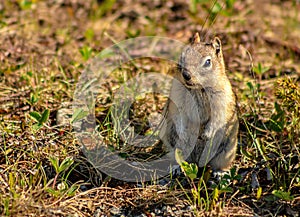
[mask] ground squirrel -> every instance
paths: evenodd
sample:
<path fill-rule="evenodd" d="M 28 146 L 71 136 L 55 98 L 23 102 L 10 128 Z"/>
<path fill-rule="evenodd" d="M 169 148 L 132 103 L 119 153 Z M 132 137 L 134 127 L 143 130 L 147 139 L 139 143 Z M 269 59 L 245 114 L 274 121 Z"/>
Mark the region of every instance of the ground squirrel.
<path fill-rule="evenodd" d="M 165 145 L 180 148 L 183 152 L 187 149 L 191 150 L 188 154 L 187 161 L 196 163 L 201 168 L 209 163 L 213 170 L 225 170 L 229 168 L 235 157 L 237 144 L 238 122 L 236 107 L 236 100 L 231 85 L 225 72 L 225 66 L 222 51 L 222 47 L 220 39 L 216 37 L 209 43 L 201 42 L 198 32 L 193 37 L 192 43 L 184 48 L 181 54 L 178 65 L 172 85 L 169 100 L 166 108 L 165 121 L 161 133 L 161 137 Z"/>

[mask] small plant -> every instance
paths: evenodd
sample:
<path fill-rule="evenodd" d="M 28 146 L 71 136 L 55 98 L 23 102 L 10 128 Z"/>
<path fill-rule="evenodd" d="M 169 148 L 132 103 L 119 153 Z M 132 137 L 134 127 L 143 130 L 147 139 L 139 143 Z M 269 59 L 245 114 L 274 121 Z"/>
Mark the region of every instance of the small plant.
<path fill-rule="evenodd" d="M 294 198 L 294 196 L 290 195 L 290 192 L 286 192 L 281 190 L 273 190 L 272 193 L 273 195 L 280 199 L 287 201 L 292 201 Z"/>
<path fill-rule="evenodd" d="M 182 152 L 178 149 L 176 149 L 175 156 L 177 162 L 180 166 L 185 175 L 191 180 L 193 184 L 195 178 L 197 178 L 198 170 L 198 168 L 196 164 L 194 163 L 189 163 L 183 160 Z"/>
<path fill-rule="evenodd" d="M 216 206 L 221 194 L 232 193 L 233 193 L 233 190 L 232 185 L 235 181 L 239 181 L 241 178 L 241 176 L 240 175 L 236 173 L 236 169 L 234 168 L 232 168 L 228 173 L 226 172 L 225 171 L 223 175 L 220 174 L 219 176 L 220 180 L 218 183 L 219 184 L 214 184 L 211 186 L 213 189 L 213 191 L 211 195 L 211 204 L 210 208 L 212 209 Z"/>
<path fill-rule="evenodd" d="M 257 125 L 258 119 L 258 115 L 260 112 L 261 108 L 259 104 L 257 103 L 259 100 L 264 94 L 261 89 L 261 85 L 255 81 L 249 81 L 246 83 L 247 87 L 245 90 L 243 97 L 245 99 L 248 101 L 246 106 L 250 109 L 248 114 L 243 114 L 247 117 L 252 117 L 254 121 L 254 124 Z M 244 121 L 246 121 L 247 122 L 245 118 Z"/>
<path fill-rule="evenodd" d="M 33 1 L 31 0 L 22 0 L 18 2 L 20 3 L 19 4 L 20 8 L 24 10 L 29 9 L 32 7 Z"/>
<path fill-rule="evenodd" d="M 50 113 L 50 110 L 49 109 L 45 109 L 43 113 L 41 114 L 38 112 L 34 111 L 29 113 L 30 117 L 35 121 L 37 122 L 37 123 L 33 125 L 33 129 L 37 131 L 38 130 L 48 121 Z"/>
<path fill-rule="evenodd" d="M 220 14 L 225 16 L 229 16 L 232 15 L 233 11 L 233 7 L 236 0 L 226 0 L 221 2 L 221 3 L 218 1 L 213 1 L 213 3 L 211 6 L 211 1 L 209 0 L 190 0 L 189 7 L 190 12 L 195 15 L 198 11 L 197 10 L 197 5 L 201 5 L 208 13 L 208 19 L 211 24 L 215 21 L 216 17 Z"/>
<path fill-rule="evenodd" d="M 298 118 L 300 117 L 300 108 L 299 110 L 300 104 L 300 89 L 297 83 L 292 78 L 286 77 L 284 78 L 278 79 L 277 82 L 276 87 L 277 87 L 275 96 L 280 100 L 283 107 L 289 111 Z"/>
<path fill-rule="evenodd" d="M 92 53 L 92 48 L 88 46 L 83 46 L 85 47 L 82 47 L 79 51 L 85 61 L 86 61 L 91 57 Z"/>
<path fill-rule="evenodd" d="M 38 94 L 32 93 L 30 93 L 30 97 L 28 101 L 28 103 L 32 106 L 36 103 L 37 103 L 39 99 L 37 95 Z"/>
<path fill-rule="evenodd" d="M 63 194 L 67 194 L 69 196 L 73 195 L 76 190 L 77 190 L 78 186 L 74 184 L 69 189 L 68 187 L 67 180 L 69 176 L 72 171 L 72 168 L 67 174 L 67 170 L 73 165 L 74 161 L 71 157 L 69 157 L 65 158 L 59 165 L 59 159 L 56 157 L 49 157 L 49 159 L 51 163 L 55 170 L 56 174 L 53 180 L 52 187 L 53 188 L 47 188 L 46 190 L 50 193 L 55 196 L 59 196 Z M 60 181 L 60 183 L 58 183 L 58 178 L 61 174 L 62 178 Z M 57 189 L 54 187 L 57 186 Z"/>
<path fill-rule="evenodd" d="M 208 189 L 205 183 L 209 178 L 209 171 L 205 172 L 205 169 L 204 171 L 197 184 L 196 184 L 195 180 L 197 177 L 198 172 L 198 168 L 196 164 L 187 162 L 183 160 L 182 152 L 180 150 L 176 149 L 175 153 L 175 157 L 177 162 L 180 166 L 183 172 L 188 179 L 192 187 L 191 191 L 193 196 L 192 200 L 186 193 L 188 200 L 194 204 L 194 206 L 201 210 L 207 210 L 205 211 L 213 210 L 217 205 L 220 195 L 224 193 L 232 193 L 233 191 L 231 186 L 234 181 L 239 181 L 242 177 L 236 173 L 236 169 L 232 168 L 229 172 L 224 174 L 221 178 L 218 184 L 212 184 L 211 189 L 212 187 L 212 192 Z M 205 197 L 201 196 L 203 193 L 204 190 Z"/>
<path fill-rule="evenodd" d="M 293 79 L 288 77 L 283 77 L 285 78 L 278 79 L 276 85 L 276 92 L 275 94 L 277 99 L 277 103 L 275 103 L 275 111 L 276 109 L 275 118 L 279 119 L 275 121 L 279 125 L 281 130 L 284 128 L 288 133 L 288 138 L 293 145 L 298 144 L 299 140 L 298 140 L 300 133 L 300 89 L 298 84 Z M 294 149 L 298 150 L 297 148 Z"/>
<path fill-rule="evenodd" d="M 193 163 L 189 163 L 183 160 L 183 158 L 181 150 L 177 149 L 176 148 L 175 154 L 175 158 L 177 162 L 180 166 L 183 172 L 188 179 L 190 184 L 191 184 L 192 190 L 191 188 L 192 198 L 186 193 L 186 195 L 189 201 L 194 207 L 195 211 L 197 211 L 197 207 L 198 208 L 202 210 L 208 210 L 210 206 L 210 197 L 208 193 L 208 190 L 205 183 L 204 178 L 206 174 L 204 173 L 203 173 L 201 178 L 198 182 L 198 184 L 196 184 L 195 180 L 197 177 L 198 171 L 198 167 L 197 165 Z M 205 198 L 201 197 L 200 193 L 204 188 L 206 197 Z M 179 182 L 179 184 L 183 190 L 184 189 L 182 185 Z"/>
<path fill-rule="evenodd" d="M 111 10 L 114 5 L 116 1 L 117 0 L 105 0 L 101 1 L 101 2 L 97 8 L 96 12 L 95 13 L 96 18 L 100 18 Z M 100 2 L 99 0 L 98 2 Z"/>
<path fill-rule="evenodd" d="M 131 38 L 138 37 L 141 33 L 141 32 L 138 28 L 138 30 L 133 29 L 129 29 L 125 31 L 128 37 Z"/>
<path fill-rule="evenodd" d="M 265 67 L 260 63 L 259 62 L 257 66 L 253 67 L 253 71 L 259 76 L 259 79 L 261 79 L 262 75 L 270 69 L 270 67 Z"/>
<path fill-rule="evenodd" d="M 285 114 L 283 110 L 280 105 L 276 102 L 275 101 L 274 108 L 275 106 L 275 111 L 271 116 L 268 122 L 266 123 L 268 128 L 269 129 L 276 132 L 282 132 L 284 128 L 286 123 L 285 118 Z"/>

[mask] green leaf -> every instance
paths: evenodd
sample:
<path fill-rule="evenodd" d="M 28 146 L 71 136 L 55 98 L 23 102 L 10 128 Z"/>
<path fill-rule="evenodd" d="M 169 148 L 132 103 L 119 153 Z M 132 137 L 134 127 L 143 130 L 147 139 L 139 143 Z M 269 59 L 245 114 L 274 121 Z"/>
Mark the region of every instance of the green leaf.
<path fill-rule="evenodd" d="M 261 141 L 257 138 L 256 138 L 254 142 L 260 153 L 264 160 L 267 161 L 269 160 L 267 156 L 265 154 L 265 148 L 263 144 L 259 142 Z"/>
<path fill-rule="evenodd" d="M 212 195 L 212 199 L 214 200 L 218 200 L 219 196 L 219 192 L 218 188 L 214 188 Z"/>
<path fill-rule="evenodd" d="M 10 172 L 12 173 L 9 173 L 9 185 L 10 189 L 14 189 L 15 187 L 15 177 L 14 173 Z"/>
<path fill-rule="evenodd" d="M 252 83 L 251 82 L 247 82 L 246 84 L 250 90 L 251 91 L 255 90 L 254 89 L 254 87 Z"/>
<path fill-rule="evenodd" d="M 180 149 L 176 148 L 175 153 L 175 158 L 178 164 L 179 164 L 186 175 L 187 176 L 192 180 L 194 180 L 197 176 L 198 172 L 198 168 L 196 164 L 192 163 L 190 164 L 183 159 L 182 151 Z"/>
<path fill-rule="evenodd" d="M 64 171 L 73 164 L 74 160 L 72 158 L 68 157 L 69 158 L 65 158 L 60 165 L 58 171 L 59 173 Z"/>
<path fill-rule="evenodd" d="M 48 119 L 50 114 L 50 110 L 48 109 L 46 109 L 43 113 L 40 119 L 39 123 L 42 124 L 46 123 Z"/>
<path fill-rule="evenodd" d="M 49 159 L 57 174 L 58 172 L 59 174 L 59 162 L 58 158 L 50 156 Z"/>
<path fill-rule="evenodd" d="M 55 196 L 60 196 L 61 192 L 60 194 L 60 191 L 55 190 L 52 188 L 48 188 L 44 189 L 47 190 L 45 191 Z"/>
<path fill-rule="evenodd" d="M 183 162 L 185 162 L 183 159 L 182 151 L 180 149 L 176 148 L 175 151 L 175 159 L 177 163 L 181 166 Z"/>
<path fill-rule="evenodd" d="M 38 122 L 40 122 L 40 120 L 42 116 L 37 112 L 33 111 L 34 112 L 30 112 L 29 114 L 31 118 Z"/>
<path fill-rule="evenodd" d="M 228 193 L 232 193 L 233 191 L 233 189 L 232 188 L 227 186 L 228 187 L 223 187 L 218 191 L 221 193 L 226 193 L 224 192 Z"/>
<path fill-rule="evenodd" d="M 258 63 L 257 67 L 254 67 L 253 70 L 256 74 L 260 75 L 268 71 L 269 69 L 269 67 L 263 67 L 261 63 Z"/>
<path fill-rule="evenodd" d="M 30 9 L 32 6 L 32 1 L 30 0 L 22 0 L 19 4 L 19 5 L 23 10 Z"/>
<path fill-rule="evenodd" d="M 73 185 L 68 189 L 67 194 L 69 196 L 74 196 L 76 192 L 76 191 L 78 188 L 78 186 L 77 185 Z"/>
<path fill-rule="evenodd" d="M 94 30 L 92 29 L 88 29 L 84 32 L 86 33 L 84 34 L 86 39 L 89 41 L 92 41 L 94 37 Z"/>
<path fill-rule="evenodd" d="M 132 30 L 127 30 L 125 31 L 128 37 L 131 38 L 138 37 L 140 35 L 141 31 L 139 30 L 134 30 L 136 31 Z"/>
<path fill-rule="evenodd" d="M 29 101 L 31 105 L 35 104 L 38 100 L 38 96 L 36 94 L 32 93 L 30 93 L 30 101 Z"/>
<path fill-rule="evenodd" d="M 189 8 L 192 13 L 195 14 L 197 10 L 197 6 L 196 8 L 197 5 L 197 1 L 195 0 L 190 0 Z"/>
<path fill-rule="evenodd" d="M 78 121 L 84 118 L 88 115 L 89 112 L 87 111 L 85 111 L 81 108 L 77 108 L 73 114 L 71 119 L 71 123 L 77 122 Z"/>
<path fill-rule="evenodd" d="M 241 148 L 240 151 L 246 158 L 251 159 L 253 158 L 253 155 L 245 149 L 243 148 Z"/>
<path fill-rule="evenodd" d="M 7 23 L 2 20 L 0 20 L 0 29 L 1 29 L 6 26 L 7 26 Z"/>
<path fill-rule="evenodd" d="M 282 132 L 284 128 L 284 123 L 277 121 L 276 121 L 272 119 L 270 119 L 267 123 L 269 129 L 275 132 Z"/>
<path fill-rule="evenodd" d="M 181 166 L 182 166 L 183 169 L 188 177 L 192 180 L 195 180 L 193 179 L 197 178 L 198 168 L 196 164 L 192 163 L 190 163 L 190 164 L 184 161 Z"/>
<path fill-rule="evenodd" d="M 274 105 L 275 109 L 275 113 L 273 114 L 272 115 L 270 119 L 266 124 L 267 124 L 268 128 L 276 132 L 282 132 L 284 128 L 285 124 L 285 116 L 284 112 L 280 106 L 276 101 Z"/>
<path fill-rule="evenodd" d="M 236 0 L 227 0 L 225 1 L 226 5 L 227 10 L 228 9 L 232 9 L 234 4 Z"/>
<path fill-rule="evenodd" d="M 116 1 L 117 0 L 103 0 L 105 1 L 101 1 L 101 3 L 98 7 L 97 12 L 97 17 L 101 18 L 99 17 L 101 17 L 111 10 L 114 5 Z"/>
<path fill-rule="evenodd" d="M 273 190 L 272 193 L 273 195 L 280 199 L 282 199 L 286 201 L 290 201 L 294 199 L 294 197 L 290 195 L 290 192 L 287 192 L 279 190 Z"/>
<path fill-rule="evenodd" d="M 212 13 L 217 14 L 222 10 L 222 7 L 220 3 L 218 2 L 216 2 L 213 6 L 213 7 L 211 11 Z"/>
<path fill-rule="evenodd" d="M 85 46 L 79 50 L 80 53 L 85 61 L 86 61 L 91 57 L 92 53 L 92 48 L 87 46 Z"/>
<path fill-rule="evenodd" d="M 39 123 L 33 125 L 33 130 L 37 131 L 43 127 L 43 125 Z"/>

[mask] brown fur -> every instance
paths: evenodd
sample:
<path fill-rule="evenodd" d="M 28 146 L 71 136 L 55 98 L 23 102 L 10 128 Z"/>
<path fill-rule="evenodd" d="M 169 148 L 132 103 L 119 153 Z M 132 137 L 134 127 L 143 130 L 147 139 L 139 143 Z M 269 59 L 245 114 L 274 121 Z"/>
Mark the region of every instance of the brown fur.
<path fill-rule="evenodd" d="M 219 38 L 215 38 L 209 43 L 201 42 L 199 35 L 196 33 L 191 44 L 185 47 L 181 55 L 178 65 L 178 69 L 172 84 L 169 103 L 167 104 L 166 117 L 161 133 L 161 138 L 167 146 L 178 147 L 185 153 L 188 161 L 197 163 L 200 168 L 208 164 L 215 170 L 225 170 L 229 168 L 235 157 L 237 144 L 238 122 L 235 97 L 225 71 L 225 66 L 223 58 L 221 42 Z"/>

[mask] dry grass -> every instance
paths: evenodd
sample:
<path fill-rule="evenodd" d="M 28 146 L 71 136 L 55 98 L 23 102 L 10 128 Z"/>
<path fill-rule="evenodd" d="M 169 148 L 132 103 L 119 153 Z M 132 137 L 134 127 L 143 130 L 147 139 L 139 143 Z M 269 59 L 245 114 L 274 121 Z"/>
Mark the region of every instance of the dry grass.
<path fill-rule="evenodd" d="M 77 0 L 71 1 L 14 0 L 0 2 L 0 191 L 0 215 L 17 216 L 116 216 L 121 213 L 128 216 L 146 215 L 151 216 L 157 208 L 163 210 L 161 216 L 183 215 L 188 216 L 252 216 L 256 214 L 262 216 L 297 216 L 300 208 L 300 178 L 299 117 L 300 99 L 299 76 L 300 47 L 299 26 L 300 18 L 298 1 L 219 1 L 235 4 L 222 7 L 224 11 L 217 11 L 216 21 L 208 17 L 214 13 L 208 11 L 214 1 L 196 5 L 196 9 L 191 7 L 192 2 L 180 1 L 153 2 L 128 0 L 115 2 L 90 0 L 86 1 Z M 225 192 L 221 184 L 213 188 L 199 191 L 204 200 L 202 208 L 192 199 L 192 187 L 187 183 L 184 190 L 177 184 L 171 187 L 164 187 L 152 183 L 138 184 L 119 181 L 102 174 L 85 160 L 79 144 L 70 125 L 57 125 L 56 114 L 62 108 L 68 108 L 72 100 L 78 77 L 92 58 L 100 51 L 118 41 L 135 36 L 155 35 L 168 37 L 186 42 L 195 31 L 201 31 L 204 25 L 202 35 L 207 37 L 217 34 L 222 39 L 228 72 L 239 101 L 240 117 L 239 150 L 233 167 L 241 177 L 232 179 L 225 187 L 230 190 Z M 96 117 L 102 125 L 110 108 L 114 90 L 120 86 L 122 79 L 107 78 L 107 87 L 97 97 Z M 167 72 L 168 68 L 165 62 L 146 60 L 141 60 L 138 70 L 133 70 L 130 64 L 122 67 L 130 76 L 151 71 Z M 142 125 L 147 116 L 154 108 L 155 98 L 149 97 L 136 102 L 136 112 L 132 115 L 139 121 L 140 130 L 145 133 L 148 125 Z M 46 109 L 50 109 L 50 114 L 42 129 L 34 130 L 36 122 L 30 115 L 30 111 L 43 113 Z M 65 169 L 58 171 L 49 159 L 53 159 L 61 165 L 64 159 L 70 160 Z M 156 109 L 161 112 L 165 98 L 161 98 Z M 215 188 L 220 190 L 217 197 L 212 196 Z M 109 144 L 116 149 L 119 144 Z"/>

